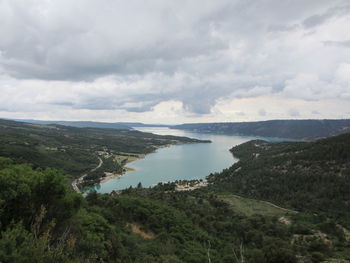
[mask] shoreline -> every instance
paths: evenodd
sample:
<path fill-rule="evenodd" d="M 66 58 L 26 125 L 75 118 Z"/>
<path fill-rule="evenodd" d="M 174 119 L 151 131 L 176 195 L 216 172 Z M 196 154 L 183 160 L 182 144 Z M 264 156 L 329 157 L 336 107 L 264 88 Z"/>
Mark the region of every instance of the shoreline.
<path fill-rule="evenodd" d="M 122 169 L 124 169 L 123 173 L 109 173 L 104 177 L 102 177 L 100 181 L 97 185 L 103 183 L 104 183 L 112 179 L 118 178 L 124 176 L 125 173 L 128 172 L 137 171 L 134 169 L 129 167 L 125 167 Z M 138 158 L 137 160 L 139 160 Z"/>
<path fill-rule="evenodd" d="M 84 189 L 80 189 L 78 186 L 78 184 L 82 182 L 84 178 L 87 174 L 85 174 L 78 178 L 74 180 L 73 180 L 72 184 L 73 190 L 84 195 L 88 191 L 92 188 L 93 188 L 112 179 L 119 178 L 117 177 L 122 177 L 126 172 L 130 172 L 135 171 L 137 170 L 126 166 L 123 166 L 123 172 L 121 173 L 117 173 L 105 172 L 106 176 L 102 177 L 99 178 L 99 182 L 92 185 Z M 132 160 L 127 162 L 126 165 L 129 163 L 143 159 L 145 156 L 145 154 L 142 154 L 136 158 Z"/>
<path fill-rule="evenodd" d="M 124 171 L 121 173 L 107 173 L 105 174 L 109 174 L 101 178 L 99 182 L 93 186 L 101 185 L 99 184 L 105 183 L 112 179 L 118 178 L 124 176 L 125 173 L 128 172 L 136 171 L 136 169 L 125 166 L 123 168 Z M 201 142 L 182 142 L 184 143 L 179 142 L 177 143 L 171 143 L 158 146 L 151 152 L 145 154 L 141 154 L 136 158 L 132 160 L 127 162 L 126 165 L 129 163 L 130 163 L 143 159 L 148 155 L 154 153 L 156 153 L 159 149 L 168 148 L 172 146 L 180 145 L 182 144 L 201 143 Z M 203 140 L 202 139 L 202 143 L 206 143 L 210 142 L 211 143 L 212 142 L 207 140 Z"/>
<path fill-rule="evenodd" d="M 170 143 L 162 145 L 155 146 L 154 150 L 148 153 L 143 154 L 139 154 L 139 156 L 131 160 L 126 162 L 125 165 L 129 163 L 137 161 L 143 159 L 149 154 L 155 153 L 156 152 L 160 149 L 165 148 L 169 148 L 169 147 L 183 144 L 200 143 L 205 143 L 212 142 L 209 140 L 198 140 L 200 141 L 188 142 L 182 142 L 178 141 L 175 143 Z M 137 171 L 133 168 L 129 168 L 131 167 L 124 166 L 123 168 L 123 172 L 121 173 L 115 173 L 105 172 L 106 176 L 100 178 L 99 182 L 93 185 L 92 187 L 94 187 L 107 182 L 112 179 L 118 178 L 123 176 L 127 172 Z M 83 177 L 80 178 L 81 182 L 82 181 Z M 79 190 L 79 192 L 83 192 L 81 191 Z"/>
<path fill-rule="evenodd" d="M 123 168 L 124 171 L 121 173 L 108 173 L 108 175 L 104 177 L 101 178 L 99 183 L 98 183 L 93 186 L 96 186 L 102 183 L 105 183 L 110 180 L 113 179 L 121 177 L 127 172 L 131 172 L 136 171 L 136 169 L 125 166 Z M 150 152 L 145 154 L 141 154 L 136 158 L 126 163 L 126 165 L 133 162 L 138 161 L 145 158 L 148 155 L 157 152 L 157 150 L 164 148 L 166 148 L 179 144 L 167 144 L 156 147 L 152 152 Z"/>

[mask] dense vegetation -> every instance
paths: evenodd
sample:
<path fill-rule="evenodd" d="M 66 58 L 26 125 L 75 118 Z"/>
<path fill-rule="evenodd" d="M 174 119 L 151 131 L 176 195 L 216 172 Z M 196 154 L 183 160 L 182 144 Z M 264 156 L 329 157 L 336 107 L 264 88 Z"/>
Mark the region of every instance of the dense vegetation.
<path fill-rule="evenodd" d="M 80 121 L 61 121 L 49 120 L 51 121 L 37 120 L 15 119 L 15 121 L 25 122 L 29 123 L 38 124 L 43 124 L 45 125 L 50 124 L 54 124 L 68 126 L 83 128 L 103 128 L 131 130 L 134 127 L 169 127 L 169 125 L 155 124 L 146 124 L 138 122 L 115 122 L 111 123 L 105 122 Z"/>
<path fill-rule="evenodd" d="M 170 128 L 189 130 L 191 131 L 208 132 L 241 135 L 247 135 L 267 137 L 292 138 L 295 139 L 309 140 L 337 135 L 344 133 L 350 132 L 350 120 L 270 120 L 272 121 L 248 122 L 218 123 L 198 123 L 173 126 Z"/>
<path fill-rule="evenodd" d="M 246 216 L 234 210 L 215 193 L 210 188 L 184 192 L 168 191 L 169 185 L 160 185 L 152 189 L 139 188 L 126 190 L 119 194 L 103 195 L 94 192 L 88 195 L 85 200 L 78 194 L 72 192 L 67 188 L 62 174 L 53 170 L 33 170 L 30 166 L 16 163 L 6 158 L 0 158 L 0 187 L 5 190 L 0 193 L 1 212 L 0 223 L 0 262 L 163 262 L 177 263 L 184 262 L 228 262 L 268 262 L 297 262 L 299 256 L 306 262 L 315 262 L 333 256 L 346 257 L 346 238 L 334 230 L 332 225 L 324 223 L 322 218 L 304 213 L 284 213 L 290 223 L 283 222 L 280 216 L 272 216 L 256 215 Z"/>
<path fill-rule="evenodd" d="M 42 125 L 54 124 L 58 125 L 75 127 L 80 128 L 102 128 L 117 129 L 130 130 L 132 126 L 126 125 L 122 123 L 112 123 L 102 122 L 82 121 L 53 121 L 33 120 L 16 120 L 22 122 L 26 122 L 36 124 L 44 124 Z"/>
<path fill-rule="evenodd" d="M 97 154 L 104 154 L 115 155 L 128 153 L 137 154 L 144 154 L 152 152 L 158 147 L 170 144 L 193 142 L 201 142 L 198 140 L 173 136 L 163 136 L 135 131 L 108 129 L 86 128 L 79 128 L 56 125 L 42 125 L 18 122 L 12 121 L 0 120 L 0 156 L 8 157 L 30 163 L 36 167 L 45 168 L 49 167 L 63 170 L 67 174 L 75 176 L 89 171 L 98 165 Z"/>
<path fill-rule="evenodd" d="M 240 158 L 240 162 L 225 170 L 220 174 L 214 175 L 212 179 L 218 185 L 233 192 L 264 200 L 271 200 L 288 207 L 320 213 L 324 212 L 340 219 L 350 226 L 350 180 L 350 134 L 346 134 L 313 142 L 288 143 L 288 142 L 274 144 L 261 141 L 252 141 L 239 145 L 231 150 L 234 155 Z"/>
<path fill-rule="evenodd" d="M 258 199 L 271 201 L 282 206 L 315 215 L 323 220 L 324 224 L 321 228 L 338 236 L 340 244 L 346 247 L 345 251 L 349 251 L 349 237 L 350 219 L 350 134 L 346 134 L 311 142 L 287 142 L 274 144 L 258 140 L 248 142 L 235 147 L 231 150 L 234 155 L 240 158 L 240 161 L 221 173 L 210 176 L 209 181 L 213 182 L 213 189 L 235 193 L 241 195 Z"/>
<path fill-rule="evenodd" d="M 233 212 L 226 203 L 219 200 L 214 194 L 203 191 L 187 192 L 164 192 L 161 185 L 153 189 L 129 189 L 118 195 L 101 195 L 94 193 L 87 196 L 86 201 L 82 199 L 80 195 L 70 192 L 64 182 L 62 174 L 53 170 L 32 170 L 29 165 L 15 163 L 8 159 L 0 158 L 0 187 L 5 190 L 0 193 L 1 212 L 0 223 L 1 236 L 0 243 L 0 262 L 7 262 L 207 262 L 209 258 L 214 262 L 235 262 L 242 257 L 248 262 L 296 262 L 295 248 L 286 240 L 290 239 L 293 232 L 292 228 L 281 223 L 275 218 L 258 216 L 246 217 Z"/>
<path fill-rule="evenodd" d="M 26 155 L 12 159 L 0 157 L 0 250 L 0 262 L 139 262 L 196 263 L 207 262 L 218 263 L 245 262 L 249 263 L 320 262 L 334 258 L 350 260 L 349 180 L 350 170 L 350 134 L 312 142 L 287 142 L 274 144 L 257 140 L 243 144 L 232 149 L 233 154 L 240 158 L 239 162 L 222 172 L 208 176 L 209 186 L 192 191 L 176 191 L 176 183 L 162 184 L 146 190 L 141 186 L 110 194 L 89 193 L 84 200 L 80 194 L 74 193 L 66 183 L 66 175 L 45 165 L 24 163 Z M 37 151 L 36 146 L 57 147 L 63 141 L 67 145 L 90 145 L 96 151 L 103 151 L 104 169 L 116 169 L 104 144 L 108 142 L 121 148 L 123 140 L 129 140 L 129 149 L 145 149 L 175 138 L 124 131 L 68 128 L 60 126 L 37 126 L 0 123 L 3 136 L 0 140 L 7 151 L 22 150 L 29 144 Z M 144 145 L 132 145 L 138 141 Z M 99 168 L 93 171 L 99 173 Z M 60 136 L 61 131 L 65 136 Z"/>

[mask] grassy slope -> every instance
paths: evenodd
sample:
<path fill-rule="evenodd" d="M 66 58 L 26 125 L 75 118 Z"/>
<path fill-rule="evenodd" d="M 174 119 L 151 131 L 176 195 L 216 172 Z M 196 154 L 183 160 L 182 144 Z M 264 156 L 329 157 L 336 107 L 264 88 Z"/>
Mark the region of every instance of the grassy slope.
<path fill-rule="evenodd" d="M 269 202 L 248 198 L 246 198 L 232 194 L 219 194 L 218 197 L 221 200 L 229 204 L 232 209 L 236 212 L 243 215 L 248 216 L 258 215 L 267 216 L 272 216 L 270 217 L 276 216 L 278 217 L 296 213 L 295 211 L 283 208 L 275 205 Z"/>

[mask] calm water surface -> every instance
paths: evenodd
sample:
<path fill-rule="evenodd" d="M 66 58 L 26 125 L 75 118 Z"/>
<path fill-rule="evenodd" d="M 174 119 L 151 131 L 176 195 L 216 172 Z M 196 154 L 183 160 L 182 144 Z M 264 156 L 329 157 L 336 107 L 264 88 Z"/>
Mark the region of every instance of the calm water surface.
<path fill-rule="evenodd" d="M 169 135 L 184 136 L 193 138 L 211 140 L 213 143 L 200 143 L 176 145 L 164 148 L 160 148 L 156 152 L 149 154 L 143 159 L 138 160 L 126 165 L 136 171 L 127 172 L 121 177 L 110 180 L 95 187 L 95 190 L 100 193 L 108 193 L 114 190 L 120 190 L 125 189 L 131 186 L 135 187 L 140 181 L 143 187 L 147 187 L 155 185 L 161 182 L 167 182 L 179 180 L 187 180 L 204 178 L 211 173 L 215 172 L 219 172 L 238 161 L 228 150 L 232 147 L 247 141 L 258 138 L 259 137 L 221 135 L 189 132 L 181 130 L 176 130 L 162 127 L 150 128 L 135 128 L 138 130 L 163 135 Z M 270 141 L 275 141 L 280 139 L 269 138 Z"/>

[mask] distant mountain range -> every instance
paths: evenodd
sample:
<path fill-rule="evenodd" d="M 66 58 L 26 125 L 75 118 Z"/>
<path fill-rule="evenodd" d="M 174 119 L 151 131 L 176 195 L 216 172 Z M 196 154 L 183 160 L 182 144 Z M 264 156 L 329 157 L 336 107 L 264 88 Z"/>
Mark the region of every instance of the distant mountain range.
<path fill-rule="evenodd" d="M 131 130 L 136 127 L 166 127 L 197 132 L 215 133 L 233 135 L 242 135 L 253 136 L 286 138 L 302 140 L 311 140 L 328 137 L 350 132 L 350 119 L 338 120 L 275 120 L 252 122 L 233 122 L 211 123 L 192 123 L 177 125 L 155 124 L 148 124 L 137 122 L 116 122 L 112 123 L 104 122 L 80 121 L 54 121 L 32 120 L 16 119 L 16 121 L 38 124 L 55 124 L 74 127 L 85 128 L 105 128 Z"/>
<path fill-rule="evenodd" d="M 199 132 L 218 133 L 236 135 L 246 135 L 268 137 L 273 137 L 288 138 L 304 140 L 312 140 L 341 134 L 350 132 L 350 119 L 344 120 L 276 120 L 253 122 L 241 122 L 219 123 L 192 123 L 173 126 L 169 128 Z"/>
<path fill-rule="evenodd" d="M 156 124 L 147 124 L 136 122 L 116 122 L 112 123 L 106 122 L 81 121 L 58 121 L 54 120 L 50 121 L 41 120 L 21 119 L 14 119 L 15 121 L 22 122 L 37 124 L 45 124 L 43 125 L 53 124 L 82 128 L 101 128 L 120 129 L 131 130 L 133 126 L 134 127 L 168 127 L 168 125 Z"/>

